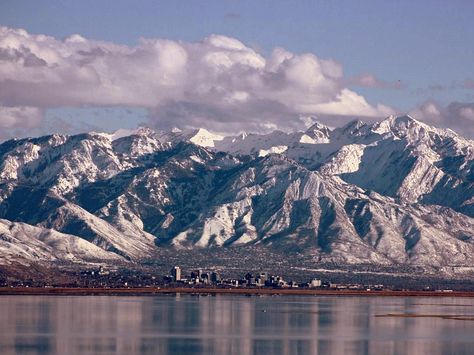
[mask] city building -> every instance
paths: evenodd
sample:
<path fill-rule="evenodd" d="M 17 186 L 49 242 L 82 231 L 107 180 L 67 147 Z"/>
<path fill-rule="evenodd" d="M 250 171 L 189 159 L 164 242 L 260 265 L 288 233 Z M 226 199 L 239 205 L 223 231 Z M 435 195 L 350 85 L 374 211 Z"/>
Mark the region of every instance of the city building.
<path fill-rule="evenodd" d="M 179 266 L 175 266 L 171 271 L 171 276 L 172 274 L 173 281 L 181 281 L 181 270 Z"/>
<path fill-rule="evenodd" d="M 220 276 L 217 272 L 212 272 L 211 275 L 211 282 L 213 283 L 217 283 L 221 281 L 221 277 Z"/>

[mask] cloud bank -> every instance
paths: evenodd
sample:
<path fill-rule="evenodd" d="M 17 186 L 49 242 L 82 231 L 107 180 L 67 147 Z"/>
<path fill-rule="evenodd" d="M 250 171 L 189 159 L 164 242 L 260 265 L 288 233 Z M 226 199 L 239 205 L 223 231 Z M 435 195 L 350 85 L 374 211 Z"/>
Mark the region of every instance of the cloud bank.
<path fill-rule="evenodd" d="M 427 101 L 411 112 L 413 116 L 421 120 L 434 125 L 453 129 L 462 135 L 469 138 L 474 138 L 474 103 L 453 102 L 445 106 L 442 105 L 434 101 Z"/>
<path fill-rule="evenodd" d="M 217 132 L 260 131 L 278 128 L 290 130 L 303 127 L 302 117 L 314 116 L 326 123 L 335 126 L 354 118 L 369 120 L 379 119 L 397 112 L 392 108 L 382 104 L 372 104 L 348 86 L 387 89 L 403 89 L 401 82 L 386 82 L 369 73 L 353 77 L 344 77 L 342 65 L 333 60 L 320 58 L 310 53 L 296 54 L 282 48 L 277 48 L 265 55 L 233 38 L 217 35 L 212 35 L 197 42 L 174 41 L 165 39 L 142 39 L 134 46 L 119 45 L 111 42 L 91 40 L 75 34 L 62 40 L 48 36 L 31 34 L 24 30 L 0 27 L 0 139 L 10 134 L 37 134 L 48 133 L 53 129 L 67 131 L 68 124 L 45 122 L 43 118 L 48 109 L 66 107 L 116 107 L 145 108 L 148 113 L 146 124 L 154 128 L 189 127 L 204 127 Z M 410 112 L 418 118 L 437 125 L 449 127 L 474 138 L 474 104 L 454 102 L 444 107 L 433 101 L 428 101 Z M 473 82 L 467 79 L 463 86 L 470 88 Z M 77 122 L 74 126 L 83 127 L 82 122 Z"/>
<path fill-rule="evenodd" d="M 109 42 L 90 40 L 76 34 L 62 40 L 50 36 L 30 34 L 24 30 L 0 27 L 0 127 L 18 127 L 29 128 L 41 125 L 41 114 L 45 109 L 55 107 L 108 106 L 143 107 L 149 110 L 149 125 L 164 128 L 175 126 L 203 126 L 218 131 L 259 130 L 276 126 L 283 129 L 290 129 L 302 123 L 297 118 L 303 115 L 332 116 L 382 117 L 394 112 L 392 108 L 381 104 L 372 105 L 362 96 L 346 87 L 342 66 L 333 60 L 319 58 L 313 54 L 296 54 L 277 47 L 267 57 L 236 39 L 217 35 L 212 35 L 198 42 L 185 42 L 162 39 L 140 39 L 136 46 L 119 45 Z"/>

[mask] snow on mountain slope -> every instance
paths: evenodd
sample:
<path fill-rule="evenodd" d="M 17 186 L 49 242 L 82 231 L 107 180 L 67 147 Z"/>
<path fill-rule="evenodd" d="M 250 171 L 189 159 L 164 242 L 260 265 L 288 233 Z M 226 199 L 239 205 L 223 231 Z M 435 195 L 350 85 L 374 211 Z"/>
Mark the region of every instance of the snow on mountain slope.
<path fill-rule="evenodd" d="M 296 138 L 295 134 L 290 134 L 280 131 L 275 131 L 268 134 L 246 134 L 244 133 L 237 136 L 226 137 L 222 140 L 216 143 L 213 150 L 220 151 L 224 151 L 236 155 L 246 155 L 257 154 L 261 151 L 271 151 L 273 147 L 290 146 L 294 141 L 298 142 L 300 138 Z M 301 137 L 301 133 L 297 135 Z"/>
<path fill-rule="evenodd" d="M 89 213 L 81 207 L 70 203 L 67 203 L 51 213 L 46 220 L 38 224 L 39 225 L 66 233 L 76 235 L 98 246 L 104 250 L 113 252 L 128 259 L 135 260 L 148 257 L 153 249 L 154 243 L 154 237 L 142 231 L 131 231 L 124 228 L 119 229 L 106 221 Z"/>
<path fill-rule="evenodd" d="M 288 149 L 288 147 L 284 145 L 280 145 L 282 146 L 273 146 L 269 149 L 267 150 L 263 149 L 259 150 L 258 155 L 259 157 L 263 157 L 268 155 L 271 154 L 280 154 L 284 152 Z"/>
<path fill-rule="evenodd" d="M 474 143 L 450 131 L 431 127 L 408 116 L 390 117 L 375 124 L 353 121 L 341 128 L 331 129 L 318 123 L 303 132 L 288 133 L 277 131 L 266 134 L 245 134 L 223 138 L 203 129 L 191 130 L 154 131 L 146 128 L 115 135 L 94 133 L 71 136 L 57 135 L 9 141 L 0 144 L 0 218 L 74 235 L 106 253 L 133 260 L 147 258 L 158 248 L 196 248 L 261 245 L 312 256 L 314 262 L 365 263 L 389 265 L 413 265 L 431 268 L 471 266 L 474 260 Z M 95 253 L 85 248 L 80 260 Z M 24 244 L 24 239 L 15 239 L 15 243 Z M 49 260 L 48 253 L 38 256 Z"/>
<path fill-rule="evenodd" d="M 284 159 L 273 157 L 267 157 L 233 176 L 226 178 L 227 183 L 218 189 L 210 202 L 197 219 L 184 228 L 159 239 L 162 245 L 168 242 L 177 247 L 201 247 L 235 245 L 246 243 L 264 244 L 289 251 L 311 251 L 317 260 L 348 263 L 405 264 L 438 267 L 447 263 L 460 266 L 474 262 L 474 245 L 471 239 L 474 222 L 471 218 L 433 206 L 424 208 L 400 207 L 394 200 L 379 196 L 373 199 L 366 195 L 362 190 L 349 186 L 339 179 L 328 179 L 315 172 L 311 172 Z M 444 217 L 431 217 L 432 212 Z"/>
<path fill-rule="evenodd" d="M 95 213 L 115 225 L 121 226 L 126 225 L 158 236 L 168 231 L 177 229 L 193 220 L 201 209 L 205 209 L 209 201 L 209 195 L 213 190 L 213 180 L 219 171 L 231 169 L 237 167 L 241 164 L 239 160 L 226 155 L 212 153 L 200 147 L 189 145 L 180 145 L 171 158 L 135 175 L 133 179 L 122 185 L 117 197 L 103 204 L 103 207 Z"/>
<path fill-rule="evenodd" d="M 214 147 L 216 143 L 216 142 L 220 141 L 225 137 L 215 134 L 213 134 L 205 129 L 201 128 L 196 131 L 190 134 L 190 136 L 189 141 L 197 145 L 204 147 Z"/>
<path fill-rule="evenodd" d="M 318 122 L 317 122 L 307 129 L 301 137 L 299 143 L 315 144 L 322 144 L 330 142 L 330 136 L 331 130 L 326 126 Z"/>
<path fill-rule="evenodd" d="M 329 175 L 336 175 L 345 174 L 353 172 L 357 172 L 360 168 L 361 161 L 366 146 L 358 144 L 350 144 L 344 146 L 327 159 L 323 166 L 319 170 L 322 174 Z"/>
<path fill-rule="evenodd" d="M 53 192 L 43 189 L 38 190 L 28 187 L 16 187 L 12 192 L 3 202 L 0 207 L 0 213 L 2 217 L 13 221 L 19 221 L 68 234 L 72 234 L 82 238 L 98 246 L 105 250 L 110 251 L 129 259 L 139 259 L 148 256 L 154 247 L 154 237 L 142 231 L 120 230 L 110 224 L 105 220 L 97 217 L 76 204 L 68 201 Z"/>
<path fill-rule="evenodd" d="M 2 256 L 0 263 L 5 265 L 14 262 L 20 262 L 26 264 L 32 262 L 45 261 L 80 262 L 110 262 L 123 261 L 124 259 L 114 253 L 108 252 L 87 241 L 76 236 L 63 234 L 53 230 L 36 227 L 23 223 L 18 223 L 0 219 L 0 252 Z"/>
<path fill-rule="evenodd" d="M 189 142 L 202 147 L 213 147 L 225 138 L 219 134 L 213 133 L 203 128 L 195 129 L 189 129 L 183 130 L 175 128 L 170 131 L 161 131 L 157 132 L 157 137 L 163 142 L 176 144 L 180 142 Z"/>
<path fill-rule="evenodd" d="M 265 155 L 271 153 L 282 154 L 308 168 L 326 175 L 338 175 L 346 181 L 388 196 L 397 197 L 411 203 L 428 201 L 450 207 L 474 217 L 474 206 L 471 200 L 474 189 L 474 142 L 459 136 L 449 129 L 440 129 L 424 124 L 409 116 L 391 117 L 373 124 L 356 121 L 350 122 L 343 127 L 331 130 L 318 122 L 306 131 L 289 134 L 278 131 L 263 135 L 253 134 L 226 138 L 213 148 L 233 154 L 248 154 Z M 467 192 L 464 196 L 460 191 Z"/>
<path fill-rule="evenodd" d="M 0 179 L 5 180 L 13 180 L 17 183 L 26 184 L 50 184 L 54 190 L 61 194 L 67 193 L 85 181 L 91 181 L 108 177 L 115 174 L 123 168 L 122 164 L 113 151 L 110 140 L 106 137 L 98 134 L 94 135 L 84 134 L 75 136 L 55 136 L 4 143 L 8 145 L 16 142 L 15 148 L 2 154 L 2 162 L 0 166 Z"/>
<path fill-rule="evenodd" d="M 381 139 L 366 146 L 359 165 L 359 169 L 354 171 L 340 171 L 342 179 L 366 189 L 374 190 L 382 194 L 399 198 L 410 203 L 428 201 L 450 207 L 474 217 L 471 199 L 474 191 L 474 180 L 472 174 L 474 163 L 474 142 L 466 140 L 450 131 L 433 128 L 425 124 L 419 122 L 408 116 L 395 118 L 391 117 L 373 125 L 371 131 L 383 135 Z M 337 165 L 341 166 L 352 163 L 348 159 L 344 159 L 339 153 Z M 329 171 L 328 167 L 324 166 L 320 169 Z"/>
<path fill-rule="evenodd" d="M 128 159 L 152 154 L 157 151 L 165 150 L 169 147 L 169 143 L 167 144 L 160 141 L 157 134 L 149 128 L 141 128 L 130 134 L 118 138 L 112 139 L 112 148 L 115 154 L 116 154 L 121 158 L 129 163 L 129 166 L 134 166 L 133 159 Z"/>

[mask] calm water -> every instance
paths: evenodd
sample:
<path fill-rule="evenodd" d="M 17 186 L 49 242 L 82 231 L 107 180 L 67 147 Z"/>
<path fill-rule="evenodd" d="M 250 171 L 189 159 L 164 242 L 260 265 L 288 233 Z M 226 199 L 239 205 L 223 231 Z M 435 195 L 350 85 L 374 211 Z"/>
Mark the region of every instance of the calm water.
<path fill-rule="evenodd" d="M 300 296 L 278 296 L 252 297 L 229 295 L 207 296 L 179 295 L 162 295 L 138 297 L 85 296 L 0 296 L 0 354 L 257 354 L 474 354 L 474 299 L 334 297 Z"/>

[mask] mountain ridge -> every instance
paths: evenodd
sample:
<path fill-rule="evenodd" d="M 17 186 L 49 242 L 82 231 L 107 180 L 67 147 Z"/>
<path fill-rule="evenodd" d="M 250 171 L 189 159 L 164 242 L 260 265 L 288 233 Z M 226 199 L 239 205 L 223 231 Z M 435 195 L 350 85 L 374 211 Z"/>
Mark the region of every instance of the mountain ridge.
<path fill-rule="evenodd" d="M 317 122 L 304 131 L 289 133 L 277 131 L 266 134 L 246 134 L 224 137 L 203 129 L 156 131 L 146 128 L 109 134 L 92 132 L 73 136 L 53 134 L 48 136 L 5 141 L 0 146 L 0 219 L 31 226 L 23 230 L 52 230 L 79 238 L 89 247 L 76 250 L 81 260 L 108 259 L 109 254 L 120 260 L 138 262 L 150 257 L 161 248 L 200 248 L 262 245 L 271 248 L 309 255 L 314 263 L 333 262 L 344 264 L 409 265 L 428 269 L 453 267 L 466 268 L 474 266 L 474 141 L 466 139 L 449 130 L 432 127 L 409 116 L 391 116 L 379 122 L 367 123 L 355 120 L 333 130 Z M 83 258 L 84 250 L 90 250 L 90 258 Z M 0 251 L 10 247 L 0 241 Z M 49 260 L 45 257 L 31 260 Z"/>

